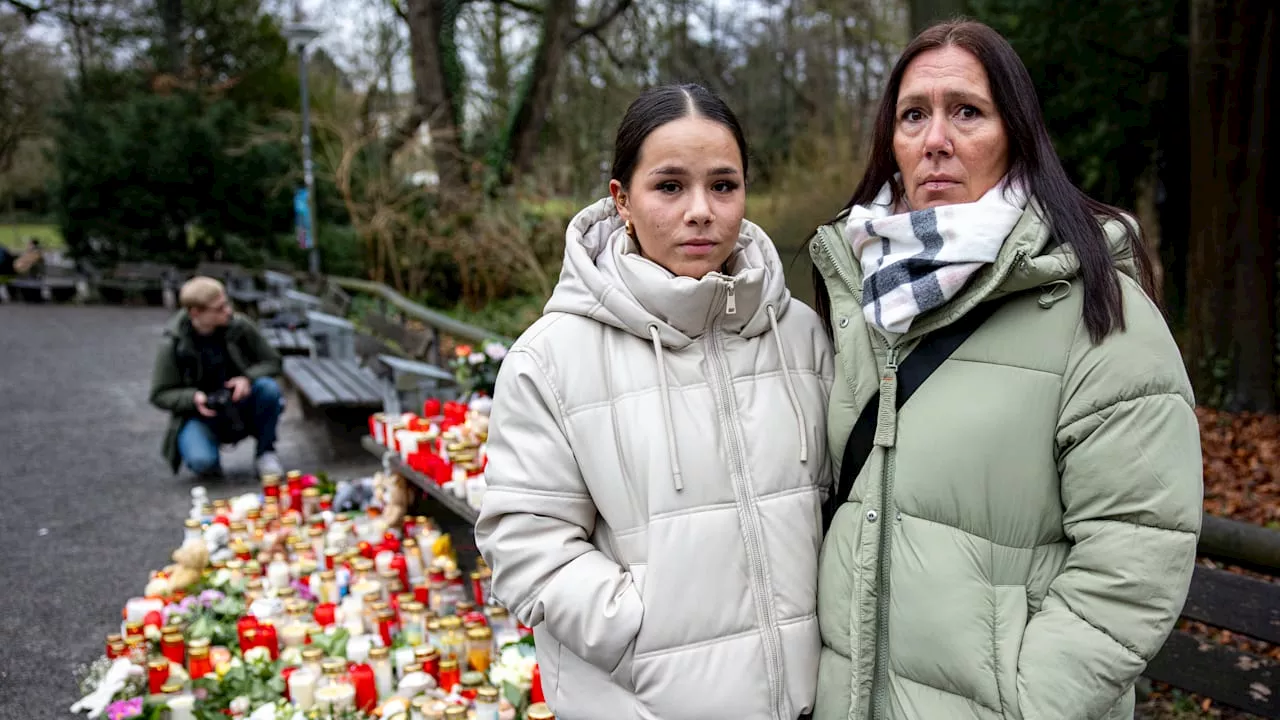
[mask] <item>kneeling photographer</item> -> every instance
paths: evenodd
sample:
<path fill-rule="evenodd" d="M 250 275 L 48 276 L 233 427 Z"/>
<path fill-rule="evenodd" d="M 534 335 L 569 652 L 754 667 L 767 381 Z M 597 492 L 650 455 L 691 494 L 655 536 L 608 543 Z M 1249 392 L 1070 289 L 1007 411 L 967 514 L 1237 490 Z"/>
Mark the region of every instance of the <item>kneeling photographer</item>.
<path fill-rule="evenodd" d="M 222 283 L 209 277 L 195 277 L 183 285 L 179 294 L 180 309 L 167 326 L 157 354 L 150 396 L 151 403 L 172 415 L 162 450 L 174 474 L 183 463 L 198 476 L 221 476 L 220 446 L 233 444 L 252 436 L 257 441 L 255 469 L 259 475 L 280 474 L 283 470 L 274 448 L 277 425 L 283 407 L 280 390 L 274 377 L 281 373 L 281 357 L 263 338 L 252 321 L 233 312 Z"/>

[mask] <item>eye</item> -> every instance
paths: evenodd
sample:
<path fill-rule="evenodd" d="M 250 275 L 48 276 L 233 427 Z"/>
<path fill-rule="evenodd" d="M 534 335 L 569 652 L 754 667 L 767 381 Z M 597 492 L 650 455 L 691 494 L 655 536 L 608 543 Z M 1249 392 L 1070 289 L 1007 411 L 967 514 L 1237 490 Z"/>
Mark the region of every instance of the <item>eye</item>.
<path fill-rule="evenodd" d="M 912 108 L 903 112 L 901 118 L 907 122 L 918 122 L 924 120 L 924 114 L 919 108 Z"/>
<path fill-rule="evenodd" d="M 977 108 L 971 105 L 965 105 L 960 107 L 958 114 L 965 119 L 973 119 L 978 117 L 982 114 Z"/>
<path fill-rule="evenodd" d="M 679 184 L 673 181 L 667 181 L 657 185 L 657 189 L 663 193 L 672 194 L 679 192 L 680 188 Z"/>
<path fill-rule="evenodd" d="M 739 185 L 737 182 L 725 180 L 717 182 L 713 186 L 713 190 L 720 193 L 731 193 L 738 189 Z"/>

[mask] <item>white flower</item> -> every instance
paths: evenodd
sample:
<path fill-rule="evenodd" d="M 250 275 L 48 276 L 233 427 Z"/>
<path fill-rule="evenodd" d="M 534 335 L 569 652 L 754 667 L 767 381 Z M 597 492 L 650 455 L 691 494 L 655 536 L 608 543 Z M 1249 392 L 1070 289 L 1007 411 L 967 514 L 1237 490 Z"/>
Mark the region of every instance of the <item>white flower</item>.
<path fill-rule="evenodd" d="M 287 647 L 281 651 L 280 658 L 282 662 L 285 666 L 297 666 L 302 664 L 302 649 L 298 647 Z"/>
<path fill-rule="evenodd" d="M 228 708 L 233 715 L 243 715 L 249 712 L 250 706 L 250 699 L 246 696 L 238 696 L 230 702 Z"/>
<path fill-rule="evenodd" d="M 244 653 L 244 661 L 249 664 L 265 664 L 270 662 L 270 651 L 265 647 L 258 646 L 251 649 Z"/>
<path fill-rule="evenodd" d="M 484 345 L 484 353 L 491 359 L 495 361 L 500 361 L 505 358 L 508 351 L 506 347 L 501 343 L 496 342 L 492 342 Z"/>
<path fill-rule="evenodd" d="M 472 352 L 468 358 L 468 363 L 472 365 L 479 365 L 484 363 L 487 359 L 485 354 L 480 352 Z"/>
<path fill-rule="evenodd" d="M 217 571 L 209 578 L 209 585 L 214 588 L 219 588 L 224 586 L 230 581 L 231 573 L 224 568 Z"/>

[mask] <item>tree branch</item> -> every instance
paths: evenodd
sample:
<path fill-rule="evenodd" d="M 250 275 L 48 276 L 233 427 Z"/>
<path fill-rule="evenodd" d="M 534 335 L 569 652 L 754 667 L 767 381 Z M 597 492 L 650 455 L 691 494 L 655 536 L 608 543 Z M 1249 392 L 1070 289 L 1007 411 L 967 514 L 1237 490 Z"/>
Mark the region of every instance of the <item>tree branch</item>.
<path fill-rule="evenodd" d="M 587 35 L 597 41 L 600 46 L 605 52 L 610 61 L 620 70 L 626 70 L 630 67 L 620 59 L 609 42 L 605 41 L 598 31 L 587 33 Z"/>
<path fill-rule="evenodd" d="M 543 14 L 543 8 L 537 5 L 516 0 L 491 0 L 499 4 L 505 5 L 518 11 L 534 15 L 539 15 Z M 462 0 L 462 4 L 469 4 L 480 0 Z"/>
<path fill-rule="evenodd" d="M 595 22 L 585 25 L 576 25 L 565 39 L 566 44 L 571 46 L 588 35 L 594 35 L 600 32 L 631 6 L 633 0 L 615 0 L 613 6 L 603 11 Z"/>
<path fill-rule="evenodd" d="M 46 5 L 34 5 L 22 0 L 3 0 L 3 2 L 14 9 L 23 16 L 28 23 L 33 22 L 39 15 L 51 11 L 50 7 Z"/>

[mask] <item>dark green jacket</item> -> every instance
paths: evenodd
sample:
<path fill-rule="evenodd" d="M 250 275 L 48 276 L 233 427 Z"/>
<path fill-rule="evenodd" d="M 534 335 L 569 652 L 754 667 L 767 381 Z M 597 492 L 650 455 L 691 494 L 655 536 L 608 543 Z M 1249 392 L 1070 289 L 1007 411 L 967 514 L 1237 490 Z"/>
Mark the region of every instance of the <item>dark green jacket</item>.
<path fill-rule="evenodd" d="M 181 463 L 177 442 L 178 433 L 184 421 L 197 415 L 194 398 L 202 368 L 192 338 L 194 331 L 185 310 L 180 310 L 167 324 L 157 352 L 150 393 L 150 403 L 170 413 L 172 417 L 161 449 L 175 474 Z M 237 374 L 255 380 L 261 377 L 279 376 L 282 371 L 281 356 L 264 339 L 250 319 L 236 313 L 226 331 L 228 358 Z"/>

